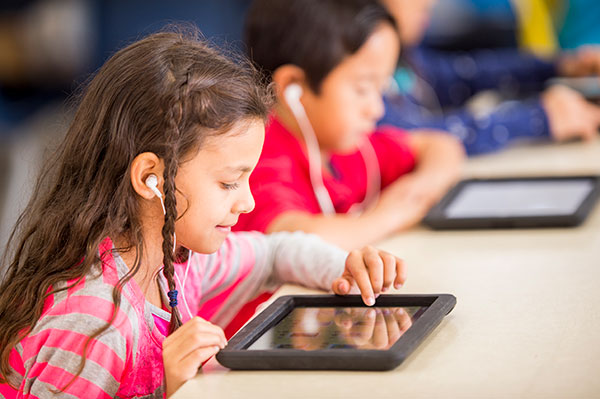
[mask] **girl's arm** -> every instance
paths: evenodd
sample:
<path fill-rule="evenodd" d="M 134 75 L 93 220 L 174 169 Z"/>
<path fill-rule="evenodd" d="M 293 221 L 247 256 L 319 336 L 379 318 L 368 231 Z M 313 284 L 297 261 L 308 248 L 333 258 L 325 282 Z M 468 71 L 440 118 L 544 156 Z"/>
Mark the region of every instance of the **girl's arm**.
<path fill-rule="evenodd" d="M 334 282 L 340 284 L 339 278 L 346 274 L 349 265 L 355 270 L 352 274 L 362 273 L 360 261 L 356 259 L 358 252 L 367 254 L 364 259 L 381 257 L 380 252 L 371 248 L 366 248 L 349 256 L 347 252 L 324 241 L 319 237 L 301 232 L 283 232 L 265 235 L 257 232 L 241 232 L 231 234 L 218 252 L 209 256 L 202 283 L 203 285 L 199 316 L 221 326 L 227 326 L 245 304 L 254 299 L 260 294 L 273 291 L 284 283 L 291 283 L 324 290 L 331 290 Z M 374 270 L 393 262 L 381 262 L 374 260 L 378 265 Z M 402 283 L 404 279 L 403 272 L 393 274 L 400 276 L 398 282 Z M 342 289 L 336 292 L 342 294 L 349 293 Z M 375 291 L 379 289 L 381 284 L 377 283 Z M 368 289 L 363 283 L 361 288 Z M 200 256 L 193 253 L 194 258 Z M 352 288 L 345 283 L 346 288 Z"/>
<path fill-rule="evenodd" d="M 456 139 L 444 133 L 430 132 L 416 132 L 410 136 L 410 144 L 416 154 L 417 166 L 414 171 L 403 176 L 383 190 L 377 203 L 360 215 L 338 214 L 331 216 L 317 215 L 299 211 L 288 211 L 277 216 L 268 226 L 267 232 L 288 231 L 300 230 L 318 235 L 327 241 L 349 250 L 367 245 L 384 238 L 397 231 L 411 227 L 420 221 L 432 205 L 437 202 L 459 177 L 464 155 L 464 149 Z"/>
<path fill-rule="evenodd" d="M 18 344 L 11 355 L 11 365 L 13 369 L 12 381 L 19 386 L 18 392 L 6 385 L 0 386 L 0 397 L 28 398 L 33 397 L 45 398 L 58 396 L 81 397 L 115 397 L 119 392 L 121 382 L 120 378 L 127 373 L 128 364 L 127 357 L 130 342 L 123 332 L 113 325 L 100 336 L 92 340 L 87 349 L 84 366 L 79 375 L 75 377 L 81 364 L 84 345 L 88 337 L 105 324 L 105 319 L 97 317 L 99 308 L 103 308 L 102 304 L 84 302 L 91 297 L 82 296 L 81 302 L 76 300 L 62 307 L 58 307 L 40 320 L 32 332 Z M 119 313 L 117 321 L 123 329 L 130 328 L 126 317 Z M 156 392 L 162 394 L 161 384 L 157 383 Z M 74 310 L 69 313 L 61 313 L 62 308 Z M 112 306 L 112 302 L 108 298 L 106 303 Z"/>
<path fill-rule="evenodd" d="M 277 233 L 266 236 L 266 251 L 265 256 L 258 258 L 255 267 L 273 270 L 263 286 L 266 289 L 271 289 L 284 283 L 292 283 L 325 290 L 333 290 L 336 294 L 360 293 L 366 305 L 373 305 L 377 296 L 391 287 L 399 288 L 405 282 L 406 274 L 403 262 L 391 254 L 370 247 L 354 250 L 348 254 L 344 251 L 325 242 L 315 235 L 309 235 L 299 232 L 293 233 Z"/>

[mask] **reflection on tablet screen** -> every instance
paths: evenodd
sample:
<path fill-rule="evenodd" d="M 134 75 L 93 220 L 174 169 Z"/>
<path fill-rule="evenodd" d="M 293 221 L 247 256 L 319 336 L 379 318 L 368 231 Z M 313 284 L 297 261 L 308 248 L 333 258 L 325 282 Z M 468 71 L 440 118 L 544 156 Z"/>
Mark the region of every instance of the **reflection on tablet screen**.
<path fill-rule="evenodd" d="M 577 180 L 532 181 L 480 182 L 474 182 L 467 184 L 447 207 L 444 212 L 448 218 L 497 217 L 543 216 L 549 215 L 554 216 L 573 214 L 578 208 L 594 187 L 592 181 L 585 179 Z"/>
<path fill-rule="evenodd" d="M 385 350 L 392 346 L 424 311 L 427 307 L 347 307 L 343 308 L 327 307 L 299 307 L 294 309 L 277 324 L 268 330 L 246 349 L 251 350 L 295 349 L 304 350 L 343 349 L 376 349 Z"/>

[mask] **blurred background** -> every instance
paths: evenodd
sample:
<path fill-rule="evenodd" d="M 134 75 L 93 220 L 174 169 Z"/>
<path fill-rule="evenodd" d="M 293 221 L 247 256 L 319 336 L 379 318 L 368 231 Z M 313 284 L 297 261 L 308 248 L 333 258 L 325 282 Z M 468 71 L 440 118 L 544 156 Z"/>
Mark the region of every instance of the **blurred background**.
<path fill-rule="evenodd" d="M 244 15 L 251 0 L 213 0 L 168 2 L 152 0 L 103 1 L 95 0 L 3 0 L 0 6 L 0 243 L 3 248 L 14 223 L 27 202 L 35 178 L 45 159 L 60 140 L 68 125 L 72 111 L 68 100 L 85 83 L 110 55 L 127 44 L 170 23 L 191 22 L 197 25 L 206 37 L 221 45 L 243 50 L 242 35 Z M 447 51 L 505 47 L 516 47 L 550 57 L 558 51 L 600 42 L 600 2 L 595 0 L 440 0 L 436 5 L 422 45 Z"/>

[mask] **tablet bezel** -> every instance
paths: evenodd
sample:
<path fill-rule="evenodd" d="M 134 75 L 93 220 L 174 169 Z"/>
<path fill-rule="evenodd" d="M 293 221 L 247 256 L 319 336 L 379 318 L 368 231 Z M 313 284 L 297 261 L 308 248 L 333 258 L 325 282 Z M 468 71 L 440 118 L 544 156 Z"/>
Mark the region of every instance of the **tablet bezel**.
<path fill-rule="evenodd" d="M 423 220 L 423 224 L 434 229 L 477 229 L 500 228 L 527 228 L 550 227 L 571 227 L 580 225 L 585 219 L 594 206 L 600 194 L 600 176 L 592 175 L 584 175 L 580 176 L 534 177 L 475 179 L 467 179 L 459 182 L 430 210 Z M 551 181 L 578 180 L 590 180 L 594 184 L 592 189 L 581 203 L 574 213 L 567 215 L 547 215 L 499 217 L 478 217 L 448 218 L 445 213 L 446 209 L 459 194 L 465 186 L 475 183 Z"/>
<path fill-rule="evenodd" d="M 308 351 L 297 349 L 246 350 L 250 345 L 297 307 L 367 307 L 359 295 L 338 296 L 334 295 L 289 295 L 278 298 L 232 337 L 227 346 L 217 354 L 216 358 L 223 366 L 233 369 L 249 370 L 253 369 L 266 370 L 286 369 L 291 370 L 389 370 L 398 366 L 429 334 L 454 307 L 457 299 L 451 294 L 433 294 L 431 295 L 382 295 L 376 299 L 375 307 L 405 307 L 414 306 L 427 307 L 408 330 L 387 350 L 339 349 L 328 349 Z"/>

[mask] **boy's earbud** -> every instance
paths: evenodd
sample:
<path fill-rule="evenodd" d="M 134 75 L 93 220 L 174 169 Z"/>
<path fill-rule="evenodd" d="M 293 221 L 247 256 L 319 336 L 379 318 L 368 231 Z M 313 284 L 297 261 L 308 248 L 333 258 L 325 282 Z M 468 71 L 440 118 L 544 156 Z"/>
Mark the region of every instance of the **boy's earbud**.
<path fill-rule="evenodd" d="M 299 84 L 295 83 L 291 83 L 285 88 L 284 92 L 284 96 L 286 101 L 291 108 L 297 106 L 298 104 L 301 105 L 300 100 L 300 96 L 301 98 L 303 92 L 302 88 Z"/>
<path fill-rule="evenodd" d="M 314 131 L 300 98 L 303 93 L 302 87 L 296 83 L 291 83 L 285 89 L 283 95 L 292 113 L 296 120 L 307 147 L 310 178 L 315 195 L 322 211 L 326 215 L 331 215 L 335 214 L 335 209 L 328 192 L 323 183 L 321 157 L 319 149 L 319 145 Z"/>
<path fill-rule="evenodd" d="M 158 197 L 162 199 L 162 193 L 158 190 L 157 185 L 158 187 L 158 179 L 156 175 L 152 174 L 151 174 L 146 178 L 145 182 L 146 186 L 155 193 Z"/>

